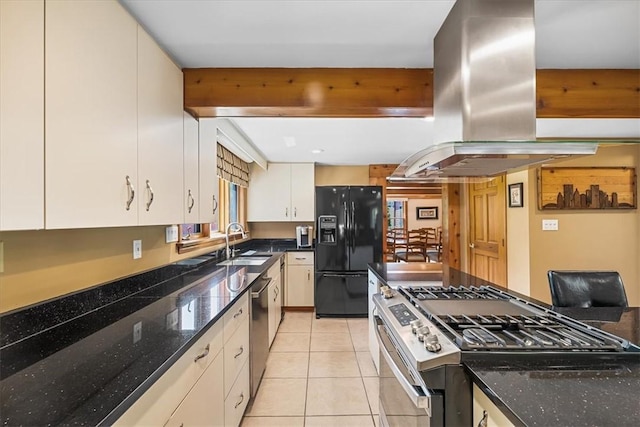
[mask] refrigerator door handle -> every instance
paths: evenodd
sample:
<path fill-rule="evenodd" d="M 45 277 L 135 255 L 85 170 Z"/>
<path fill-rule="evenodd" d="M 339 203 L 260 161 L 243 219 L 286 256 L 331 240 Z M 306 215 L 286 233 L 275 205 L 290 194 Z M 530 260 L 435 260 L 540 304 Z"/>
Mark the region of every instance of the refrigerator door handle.
<path fill-rule="evenodd" d="M 345 234 L 344 232 L 346 243 L 348 248 L 350 248 L 351 244 L 350 239 L 351 241 L 350 230 L 350 219 L 348 209 L 347 202 L 344 202 L 343 206 L 345 219 Z"/>
<path fill-rule="evenodd" d="M 354 226 L 352 226 L 352 250 L 354 250 L 353 246 L 355 246 L 357 235 L 357 228 Z M 355 224 L 355 204 L 352 200 L 351 205 L 351 224 Z"/>
<path fill-rule="evenodd" d="M 334 277 L 338 278 L 347 277 L 357 277 L 364 276 L 368 273 L 364 272 L 361 272 L 363 273 L 322 273 L 321 275 L 324 277 Z"/>

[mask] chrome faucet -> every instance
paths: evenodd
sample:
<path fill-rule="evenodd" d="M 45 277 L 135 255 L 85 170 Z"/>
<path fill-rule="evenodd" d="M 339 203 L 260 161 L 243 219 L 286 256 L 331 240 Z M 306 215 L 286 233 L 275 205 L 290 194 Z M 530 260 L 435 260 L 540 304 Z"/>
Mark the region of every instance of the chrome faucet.
<path fill-rule="evenodd" d="M 231 259 L 231 252 L 229 244 L 229 233 L 230 229 L 233 225 L 237 225 L 240 229 L 242 236 L 243 239 L 247 237 L 244 228 L 242 224 L 238 222 L 232 222 L 227 225 L 225 233 L 226 243 L 226 255 L 227 259 Z"/>

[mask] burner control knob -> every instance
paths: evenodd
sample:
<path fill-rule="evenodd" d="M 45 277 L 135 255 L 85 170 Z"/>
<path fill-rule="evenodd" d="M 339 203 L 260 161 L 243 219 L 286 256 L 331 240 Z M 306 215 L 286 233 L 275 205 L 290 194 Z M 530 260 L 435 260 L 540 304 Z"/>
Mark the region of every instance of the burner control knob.
<path fill-rule="evenodd" d="M 385 285 L 383 286 L 381 286 L 380 291 L 381 291 L 384 298 L 387 299 L 392 298 L 393 296 L 393 292 L 391 288 L 389 286 Z"/>
<path fill-rule="evenodd" d="M 410 325 L 413 333 L 416 334 L 417 329 L 423 326 L 423 324 L 421 320 L 417 319 L 418 320 L 414 320 L 410 321 Z"/>
<path fill-rule="evenodd" d="M 431 334 L 427 336 L 426 336 L 424 341 L 425 349 L 430 352 L 434 352 L 435 353 L 440 351 L 441 349 L 441 345 L 438 340 L 438 338 L 435 334 Z"/>
<path fill-rule="evenodd" d="M 416 330 L 416 334 L 418 337 L 419 341 L 425 341 L 430 335 L 430 329 L 426 326 L 422 326 Z"/>

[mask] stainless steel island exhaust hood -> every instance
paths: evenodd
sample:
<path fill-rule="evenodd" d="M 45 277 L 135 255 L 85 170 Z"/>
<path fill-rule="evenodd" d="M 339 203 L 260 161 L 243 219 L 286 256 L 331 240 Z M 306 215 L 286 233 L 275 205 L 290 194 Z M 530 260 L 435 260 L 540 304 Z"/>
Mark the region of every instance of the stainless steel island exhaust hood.
<path fill-rule="evenodd" d="M 536 78 L 535 53 L 534 0 L 457 0 L 434 39 L 434 145 L 405 159 L 391 177 L 405 179 L 448 177 L 477 177 L 492 176 L 511 170 L 571 156 L 596 154 L 597 142 L 536 142 Z"/>

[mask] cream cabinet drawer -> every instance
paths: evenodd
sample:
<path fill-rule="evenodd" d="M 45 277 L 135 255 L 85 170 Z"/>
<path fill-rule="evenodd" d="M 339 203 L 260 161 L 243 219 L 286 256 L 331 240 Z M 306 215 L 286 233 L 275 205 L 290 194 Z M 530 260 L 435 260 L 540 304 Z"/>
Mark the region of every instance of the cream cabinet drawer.
<path fill-rule="evenodd" d="M 208 329 L 202 337 L 191 347 L 116 421 L 115 425 L 125 426 L 142 425 L 164 425 L 172 414 L 194 385 L 217 356 L 222 348 L 222 334 L 223 322 L 218 321 Z"/>
<path fill-rule="evenodd" d="M 249 320 L 247 317 L 229 340 L 224 347 L 224 376 L 225 396 L 228 395 L 239 373 L 249 356 Z"/>
<path fill-rule="evenodd" d="M 240 423 L 250 396 L 250 385 L 249 364 L 247 361 L 242 368 L 240 373 L 230 392 L 225 401 L 225 412 L 224 416 L 225 422 L 225 426 L 230 427 L 237 427 Z"/>
<path fill-rule="evenodd" d="M 247 291 L 223 316 L 224 330 L 224 344 L 228 341 L 242 322 L 246 319 L 248 319 L 249 310 L 248 301 L 250 291 Z"/>
<path fill-rule="evenodd" d="M 275 262 L 268 270 L 266 276 L 269 278 L 275 278 L 280 272 L 280 261 L 279 259 L 275 261 Z"/>
<path fill-rule="evenodd" d="M 287 252 L 287 266 L 296 265 L 314 265 L 314 252 Z"/>

